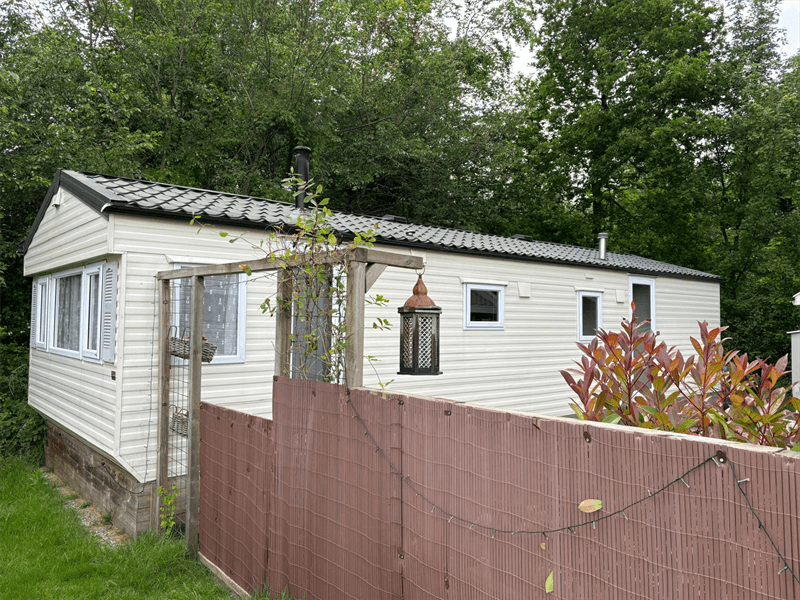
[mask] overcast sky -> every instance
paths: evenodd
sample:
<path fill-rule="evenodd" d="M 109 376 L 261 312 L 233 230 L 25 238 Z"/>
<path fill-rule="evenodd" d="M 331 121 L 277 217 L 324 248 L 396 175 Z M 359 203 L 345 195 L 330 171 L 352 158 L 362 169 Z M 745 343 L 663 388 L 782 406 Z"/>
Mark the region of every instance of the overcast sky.
<path fill-rule="evenodd" d="M 785 29 L 787 33 L 787 43 L 784 49 L 785 56 L 791 56 L 797 53 L 800 48 L 800 0 L 784 0 L 782 3 L 782 11 L 778 26 Z"/>
<path fill-rule="evenodd" d="M 781 14 L 779 19 L 778 26 L 786 31 L 786 42 L 782 51 L 784 57 L 794 56 L 800 49 L 800 0 L 783 0 L 781 3 Z M 513 64 L 512 71 L 516 73 L 523 73 L 528 71 L 528 65 L 532 59 L 532 55 L 526 48 L 518 47 L 515 49 L 516 57 Z"/>

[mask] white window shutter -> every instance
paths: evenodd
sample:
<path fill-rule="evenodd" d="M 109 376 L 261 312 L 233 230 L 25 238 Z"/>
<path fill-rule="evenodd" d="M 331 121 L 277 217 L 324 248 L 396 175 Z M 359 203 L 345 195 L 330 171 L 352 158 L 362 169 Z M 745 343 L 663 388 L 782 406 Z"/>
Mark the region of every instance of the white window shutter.
<path fill-rule="evenodd" d="M 37 282 L 34 278 L 32 285 L 31 317 L 30 328 L 30 347 L 35 347 L 36 345 L 37 322 L 36 322 L 38 311 Z"/>
<path fill-rule="evenodd" d="M 117 289 L 116 279 L 117 263 L 110 262 L 103 265 L 102 278 L 103 291 L 102 300 L 101 359 L 105 362 L 113 362 L 115 358 L 116 303 Z"/>

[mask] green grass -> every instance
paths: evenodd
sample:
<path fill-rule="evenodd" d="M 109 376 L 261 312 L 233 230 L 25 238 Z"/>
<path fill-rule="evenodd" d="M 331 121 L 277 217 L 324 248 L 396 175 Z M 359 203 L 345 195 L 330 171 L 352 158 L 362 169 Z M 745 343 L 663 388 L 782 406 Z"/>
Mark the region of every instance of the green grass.
<path fill-rule="evenodd" d="M 227 588 L 222 587 L 204 566 L 186 556 L 183 541 L 154 534 L 145 534 L 116 549 L 104 546 L 82 525 L 76 512 L 64 509 L 64 499 L 39 470 L 17 459 L 0 459 L 0 599 L 125 599 L 202 599 L 231 598 Z"/>

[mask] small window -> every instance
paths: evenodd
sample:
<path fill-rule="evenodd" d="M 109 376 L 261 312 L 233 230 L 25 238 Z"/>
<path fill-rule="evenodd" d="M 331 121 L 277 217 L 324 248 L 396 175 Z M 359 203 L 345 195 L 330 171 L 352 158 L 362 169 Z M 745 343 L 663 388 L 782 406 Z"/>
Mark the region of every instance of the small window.
<path fill-rule="evenodd" d="M 602 328 L 602 292 L 579 291 L 578 294 L 578 341 L 585 343 L 590 342 L 596 335 L 598 330 Z"/>
<path fill-rule="evenodd" d="M 483 284 L 465 284 L 464 289 L 464 330 L 504 330 L 504 286 Z"/>
<path fill-rule="evenodd" d="M 231 274 L 204 277 L 203 319 L 203 334 L 209 342 L 217 346 L 212 364 L 245 362 L 245 327 L 247 277 L 243 274 Z M 174 323 L 179 333 L 189 330 L 190 292 L 191 279 L 181 279 L 176 288 L 177 312 L 174 316 Z M 185 268 L 199 265 L 182 264 L 178 268 Z"/>

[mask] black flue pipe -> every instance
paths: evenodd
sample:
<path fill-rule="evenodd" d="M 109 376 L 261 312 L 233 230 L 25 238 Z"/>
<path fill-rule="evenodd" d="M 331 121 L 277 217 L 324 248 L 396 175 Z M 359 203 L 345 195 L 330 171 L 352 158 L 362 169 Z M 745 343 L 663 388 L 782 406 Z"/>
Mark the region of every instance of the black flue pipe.
<path fill-rule="evenodd" d="M 295 166 L 295 175 L 305 183 L 309 181 L 310 163 L 310 158 L 311 148 L 304 146 L 298 146 L 294 148 Z M 295 198 L 295 204 L 297 209 L 303 210 L 306 196 L 305 187 L 300 189 Z"/>

